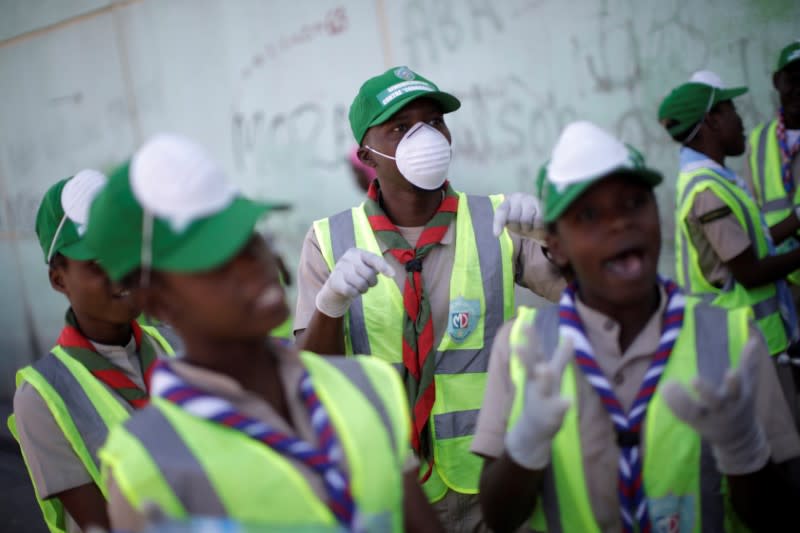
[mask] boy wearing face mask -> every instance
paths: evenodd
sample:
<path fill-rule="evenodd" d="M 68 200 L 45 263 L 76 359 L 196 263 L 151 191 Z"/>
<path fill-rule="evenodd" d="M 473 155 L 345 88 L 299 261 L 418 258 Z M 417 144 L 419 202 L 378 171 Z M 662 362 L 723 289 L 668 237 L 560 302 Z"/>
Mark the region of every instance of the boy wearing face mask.
<path fill-rule="evenodd" d="M 489 350 L 497 328 L 514 313 L 514 282 L 546 297 L 556 299 L 564 282 L 546 258 L 538 241 L 505 232 L 505 225 L 526 237 L 541 229 L 536 199 L 529 195 L 468 196 L 455 190 L 446 180 L 451 156 L 451 137 L 443 116 L 461 107 L 458 99 L 406 67 L 395 67 L 365 82 L 351 105 L 349 118 L 360 160 L 378 173 L 361 205 L 314 223 L 305 238 L 298 274 L 298 301 L 294 329 L 301 347 L 323 354 L 372 354 L 394 364 L 404 379 L 413 418 L 412 446 L 422 460 L 421 479 L 447 530 L 470 531 L 483 528 L 476 497 L 481 462 L 468 451 L 484 389 Z"/>

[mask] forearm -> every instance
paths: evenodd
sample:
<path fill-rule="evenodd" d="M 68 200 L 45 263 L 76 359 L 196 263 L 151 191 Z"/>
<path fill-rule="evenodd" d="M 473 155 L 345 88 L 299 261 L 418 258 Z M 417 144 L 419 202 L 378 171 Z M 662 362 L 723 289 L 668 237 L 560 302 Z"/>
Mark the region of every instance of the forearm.
<path fill-rule="evenodd" d="M 343 327 L 344 323 L 344 317 L 330 317 L 316 309 L 306 329 L 299 331 L 296 338 L 296 344 L 299 349 L 306 350 L 322 355 L 341 355 L 345 354 L 344 333 Z"/>
<path fill-rule="evenodd" d="M 105 498 L 98 487 L 93 483 L 80 486 L 67 490 L 52 496 L 59 499 L 66 510 L 83 531 L 87 530 L 89 526 L 97 526 L 108 529 L 110 524 L 106 507 L 106 502 Z"/>
<path fill-rule="evenodd" d="M 787 253 L 755 259 L 751 250 L 741 255 L 750 257 L 737 257 L 730 261 L 728 265 L 731 269 L 736 281 L 748 288 L 755 288 L 784 279 L 792 272 L 800 268 L 800 248 Z"/>
<path fill-rule="evenodd" d="M 800 220 L 794 212 L 791 212 L 791 214 L 775 225 L 769 228 L 774 243 L 779 244 L 788 238 L 797 235 L 798 230 L 800 230 Z"/>
<path fill-rule="evenodd" d="M 417 479 L 417 472 L 415 471 L 404 473 L 404 496 L 403 500 L 404 526 L 405 531 L 424 533 L 441 533 L 444 531 L 434 510 L 428 501 Z"/>
<path fill-rule="evenodd" d="M 768 532 L 785 531 L 786 525 L 792 522 L 795 511 L 796 500 L 793 496 L 794 490 L 786 478 L 780 475 L 778 466 L 769 461 L 763 468 L 750 474 L 727 477 L 731 501 L 734 509 L 739 518 L 752 530 Z"/>
<path fill-rule="evenodd" d="M 497 532 L 513 531 L 525 522 L 533 513 L 541 487 L 543 476 L 543 470 L 529 470 L 515 463 L 506 452 L 498 459 L 486 459 L 481 473 L 479 495 L 480 505 L 486 522 L 490 529 Z"/>

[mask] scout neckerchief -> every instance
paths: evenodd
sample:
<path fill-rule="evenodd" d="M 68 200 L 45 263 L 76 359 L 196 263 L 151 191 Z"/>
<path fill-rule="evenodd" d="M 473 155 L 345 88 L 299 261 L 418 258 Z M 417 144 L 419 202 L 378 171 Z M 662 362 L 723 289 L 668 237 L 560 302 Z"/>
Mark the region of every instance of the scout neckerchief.
<path fill-rule="evenodd" d="M 800 151 L 800 137 L 796 140 L 793 146 L 789 147 L 785 124 L 783 108 L 780 107 L 777 120 L 776 134 L 780 150 L 781 164 L 781 175 L 784 188 L 790 198 L 794 195 L 795 183 L 792 174 L 792 160 Z"/>
<path fill-rule="evenodd" d="M 347 530 L 361 531 L 360 520 L 352 495 L 349 477 L 341 468 L 339 464 L 343 457 L 343 451 L 326 410 L 319 400 L 308 372 L 304 371 L 299 386 L 299 392 L 308 413 L 314 431 L 319 442 L 319 448 L 303 440 L 283 433 L 265 423 L 240 413 L 227 401 L 186 383 L 175 373 L 164 360 L 157 362 L 152 381 L 152 395 L 162 398 L 179 406 L 191 415 L 237 430 L 288 458 L 301 462 L 320 476 L 327 492 L 328 498 L 327 504 L 339 523 Z"/>
<path fill-rule="evenodd" d="M 430 440 L 427 430 L 427 425 L 435 399 L 435 353 L 433 323 L 429 299 L 423 287 L 422 271 L 423 259 L 435 246 L 439 245 L 450 225 L 454 221 L 458 207 L 458 195 L 446 181 L 442 187 L 444 195 L 437 211 L 425 226 L 414 248 L 409 244 L 380 206 L 380 192 L 378 180 L 373 180 L 370 184 L 364 206 L 372 229 L 377 239 L 385 244 L 398 262 L 404 266 L 407 274 L 403 292 L 404 315 L 403 324 L 403 344 L 402 348 L 405 386 L 411 407 L 412 423 L 412 445 L 417 454 L 431 461 Z"/>
<path fill-rule="evenodd" d="M 127 376 L 125 372 L 99 353 L 89 340 L 80 331 L 73 312 L 70 308 L 66 316 L 66 324 L 56 342 L 70 356 L 81 363 L 94 377 L 108 386 L 135 409 L 139 409 L 147 405 L 149 398 L 148 391 L 142 389 Z M 131 328 L 139 355 L 144 384 L 148 384 L 155 363 L 157 359 L 157 353 L 151 342 L 143 342 L 143 336 L 142 329 L 136 321 L 131 321 Z"/>
<path fill-rule="evenodd" d="M 576 286 L 572 284 L 565 289 L 560 302 L 560 333 L 574 340 L 576 362 L 599 396 L 613 423 L 617 437 L 617 443 L 620 449 L 618 491 L 620 502 L 620 510 L 624 533 L 631 533 L 635 530 L 634 523 L 638 524 L 638 533 L 648 533 L 652 532 L 643 480 L 642 469 L 641 429 L 648 405 L 656 389 L 682 325 L 685 301 L 677 285 L 668 280 L 658 280 L 665 289 L 668 297 L 659 344 L 652 361 L 629 412 L 626 413 L 593 355 L 591 344 L 586 336 L 582 322 L 575 307 Z"/>

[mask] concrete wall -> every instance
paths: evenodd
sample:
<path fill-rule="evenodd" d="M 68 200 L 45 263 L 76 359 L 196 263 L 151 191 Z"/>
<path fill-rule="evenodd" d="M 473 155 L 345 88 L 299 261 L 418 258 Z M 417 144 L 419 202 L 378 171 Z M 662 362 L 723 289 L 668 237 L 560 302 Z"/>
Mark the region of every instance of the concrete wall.
<path fill-rule="evenodd" d="M 656 108 L 666 92 L 699 68 L 712 68 L 729 84 L 749 84 L 751 92 L 736 102 L 749 128 L 774 114 L 775 99 L 769 78 L 779 49 L 798 35 L 800 4 L 794 0 L 578 0 L 570 2 L 551 0 L 239 0 L 226 2 L 209 0 L 0 0 L 0 332 L 0 398 L 12 393 L 14 370 L 49 348 L 60 328 L 66 302 L 50 289 L 33 227 L 38 200 L 50 184 L 85 167 L 108 169 L 125 158 L 146 136 L 162 130 L 186 133 L 207 146 L 248 194 L 293 202 L 296 210 L 268 223 L 290 263 L 296 264 L 300 242 L 312 220 L 354 204 L 360 198 L 350 179 L 344 156 L 352 141 L 346 117 L 348 106 L 363 80 L 396 64 L 407 64 L 462 99 L 463 108 L 448 118 L 456 150 L 450 178 L 458 188 L 478 193 L 532 189 L 532 179 L 565 122 L 578 118 L 593 119 L 642 149 L 650 161 L 672 178 L 676 170 L 676 150 L 655 120 Z M 672 272 L 673 181 L 660 189 L 665 242 L 664 269 Z"/>

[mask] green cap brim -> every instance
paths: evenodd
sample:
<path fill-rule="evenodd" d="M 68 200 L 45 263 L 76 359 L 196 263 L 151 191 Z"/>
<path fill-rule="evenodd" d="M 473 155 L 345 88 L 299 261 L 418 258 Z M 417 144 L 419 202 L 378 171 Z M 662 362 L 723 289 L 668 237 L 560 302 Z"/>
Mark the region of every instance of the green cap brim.
<path fill-rule="evenodd" d="M 568 186 L 564 192 L 560 193 L 556 192 L 553 183 L 547 182 L 545 186 L 550 189 L 546 194 L 556 194 L 560 196 L 557 201 L 551 204 L 547 204 L 544 219 L 546 223 L 550 223 L 554 222 L 589 188 L 600 181 L 608 177 L 621 175 L 628 176 L 652 187 L 655 187 L 663 181 L 662 175 L 657 171 L 650 169 L 635 169 L 623 167 L 617 168 L 581 182 Z"/>
<path fill-rule="evenodd" d="M 734 98 L 742 95 L 748 92 L 748 87 L 734 87 L 736 88 L 721 89 L 716 91 L 716 95 L 714 100 L 714 104 L 725 101 L 730 100 Z"/>
<path fill-rule="evenodd" d="M 70 259 L 81 261 L 86 261 L 96 259 L 96 255 L 86 244 L 84 240 L 80 240 L 71 244 L 64 246 L 53 253 L 58 253 Z"/>
<path fill-rule="evenodd" d="M 432 92 L 419 91 L 405 95 L 386 108 L 368 124 L 367 129 L 385 122 L 401 109 L 414 100 L 422 98 L 429 98 L 439 103 L 443 113 L 450 113 L 460 108 L 461 104 L 459 100 L 451 94 L 440 91 L 430 91 Z"/>

